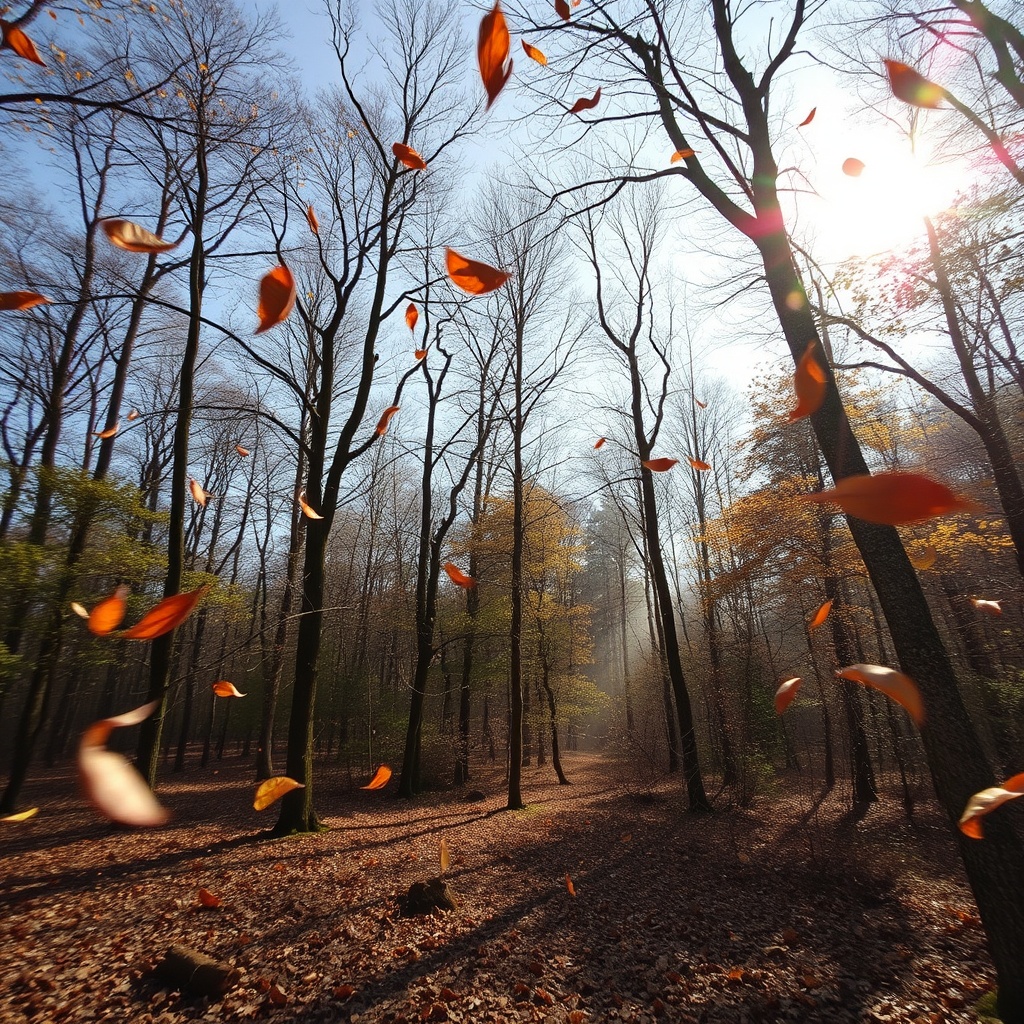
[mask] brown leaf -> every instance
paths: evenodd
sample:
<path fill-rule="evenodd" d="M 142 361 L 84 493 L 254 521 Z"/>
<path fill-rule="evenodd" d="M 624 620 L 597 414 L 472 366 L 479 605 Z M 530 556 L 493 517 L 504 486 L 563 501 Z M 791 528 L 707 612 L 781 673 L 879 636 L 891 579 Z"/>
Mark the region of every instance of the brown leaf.
<path fill-rule="evenodd" d="M 802 684 L 802 677 L 791 677 L 783 682 L 779 687 L 775 696 L 775 709 L 777 714 L 781 715 L 795 698 Z"/>
<path fill-rule="evenodd" d="M 148 641 L 168 633 L 182 623 L 191 613 L 210 588 L 209 583 L 193 591 L 182 593 L 165 598 L 156 605 L 134 626 L 120 634 L 122 638 Z"/>
<path fill-rule="evenodd" d="M 554 7 L 556 12 L 562 20 L 566 21 L 570 20 L 571 13 L 569 5 L 566 0 L 554 0 Z"/>
<path fill-rule="evenodd" d="M 312 233 L 317 237 L 319 233 L 319 224 L 318 219 L 312 204 L 309 204 L 306 211 L 306 215 L 307 223 Z"/>
<path fill-rule="evenodd" d="M 810 124 L 814 120 L 816 113 L 816 108 L 814 106 L 804 120 L 799 123 L 798 127 L 804 127 Z"/>
<path fill-rule="evenodd" d="M 199 888 L 197 895 L 199 902 L 204 908 L 215 908 L 221 906 L 221 899 L 205 888 Z"/>
<path fill-rule="evenodd" d="M 823 624 L 827 619 L 834 601 L 830 599 L 822 604 L 816 611 L 808 624 L 808 628 L 812 630 Z"/>
<path fill-rule="evenodd" d="M 946 93 L 943 87 L 925 78 L 912 68 L 904 63 L 885 58 L 884 63 L 891 89 L 895 97 L 909 104 L 920 108 L 933 109 L 939 108 Z"/>
<path fill-rule="evenodd" d="M 569 114 L 576 114 L 582 111 L 595 108 L 599 103 L 601 96 L 601 89 L 599 86 L 591 99 L 583 98 L 578 99 L 569 110 Z"/>

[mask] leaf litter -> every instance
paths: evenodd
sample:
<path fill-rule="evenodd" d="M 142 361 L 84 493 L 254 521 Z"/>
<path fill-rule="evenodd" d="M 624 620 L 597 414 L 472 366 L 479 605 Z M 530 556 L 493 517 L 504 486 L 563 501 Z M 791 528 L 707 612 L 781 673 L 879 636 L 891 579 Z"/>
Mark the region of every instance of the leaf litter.
<path fill-rule="evenodd" d="M 466 805 L 457 792 L 432 794 L 410 803 L 321 780 L 317 801 L 331 832 L 271 842 L 259 838 L 264 821 L 251 810 L 252 766 L 237 759 L 218 762 L 217 777 L 196 768 L 163 782 L 159 798 L 175 813 L 170 825 L 157 831 L 128 832 L 95 819 L 76 795 L 67 770 L 51 769 L 30 787 L 41 814 L 6 834 L 0 937 L 7 969 L 0 974 L 0 1021 L 122 1020 L 166 1024 L 188 1021 L 405 1022 L 715 1022 L 804 1021 L 951 1024 L 976 1020 L 971 1006 L 993 985 L 994 974 L 945 819 L 934 805 L 919 805 L 912 828 L 892 795 L 856 823 L 838 793 L 816 804 L 816 794 L 793 784 L 746 807 L 694 818 L 681 812 L 678 782 L 669 778 L 638 794 L 625 768 L 597 755 L 575 754 L 564 759 L 573 787 L 557 787 L 548 768 L 524 768 L 525 811 L 506 813 L 500 774 L 490 769 L 473 777 L 488 799 Z M 219 1001 L 188 999 L 149 976 L 171 942 L 181 943 L 238 967 L 242 981 Z M 442 832 L 451 858 L 446 878 L 460 899 L 458 912 L 401 918 L 398 896 L 436 872 Z M 196 899 L 202 889 L 220 902 L 213 914 Z M 579 893 L 567 893 L 567 874 Z"/>

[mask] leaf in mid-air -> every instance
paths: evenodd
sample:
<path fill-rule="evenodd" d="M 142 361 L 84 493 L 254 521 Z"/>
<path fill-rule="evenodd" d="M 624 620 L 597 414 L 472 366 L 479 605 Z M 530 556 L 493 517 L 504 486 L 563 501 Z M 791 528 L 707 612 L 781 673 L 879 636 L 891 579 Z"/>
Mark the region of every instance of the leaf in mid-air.
<path fill-rule="evenodd" d="M 916 684 L 904 674 L 888 667 L 869 664 L 854 664 L 840 669 L 835 672 L 837 677 L 875 688 L 904 707 L 919 727 L 925 719 L 924 705 Z"/>
<path fill-rule="evenodd" d="M 829 599 L 820 606 L 816 611 L 808 624 L 808 628 L 812 630 L 818 627 L 824 623 L 828 617 L 832 608 L 833 600 Z"/>
<path fill-rule="evenodd" d="M 1006 802 L 1024 795 L 1024 772 L 1012 777 L 1000 786 L 990 787 L 973 795 L 968 802 L 959 820 L 959 827 L 964 834 L 972 838 L 980 839 L 984 837 L 981 818 L 990 813 Z"/>
<path fill-rule="evenodd" d="M 465 589 L 473 588 L 476 584 L 476 580 L 462 571 L 458 566 L 451 562 L 446 562 L 443 567 L 450 580 L 456 585 Z"/>
<path fill-rule="evenodd" d="M 234 684 L 226 680 L 220 680 L 211 685 L 214 694 L 219 697 L 246 697 L 245 693 L 240 692 Z"/>
<path fill-rule="evenodd" d="M 397 142 L 392 145 L 393 154 L 404 166 L 412 170 L 426 170 L 427 165 L 420 154 L 409 146 L 402 143 Z"/>
<path fill-rule="evenodd" d="M 112 595 L 95 605 L 89 614 L 88 621 L 88 627 L 91 632 L 98 636 L 106 635 L 116 629 L 123 621 L 127 608 L 128 586 L 119 586 Z"/>
<path fill-rule="evenodd" d="M 496 1 L 495 6 L 481 21 L 478 37 L 478 60 L 481 78 L 488 97 L 487 108 L 491 106 L 506 84 L 511 74 L 512 64 L 510 57 L 510 34 L 499 2 Z"/>
<path fill-rule="evenodd" d="M 909 104 L 920 108 L 938 109 L 946 93 L 943 87 L 927 79 L 905 63 L 885 58 L 884 63 L 892 92 L 895 97 Z"/>
<path fill-rule="evenodd" d="M 387 765 L 380 765 L 370 782 L 366 785 L 360 788 L 364 790 L 378 790 L 384 788 L 392 776 L 392 770 Z"/>
<path fill-rule="evenodd" d="M 499 270 L 489 265 L 463 256 L 451 248 L 446 248 L 446 269 L 451 282 L 469 294 L 478 295 L 490 293 L 505 284 L 512 277 L 511 273 Z"/>
<path fill-rule="evenodd" d="M 282 776 L 269 778 L 259 785 L 255 793 L 253 806 L 256 811 L 261 811 L 288 793 L 296 789 L 305 788 L 304 785 L 288 777 Z"/>
<path fill-rule="evenodd" d="M 802 677 L 791 677 L 780 684 L 776 692 L 774 701 L 776 713 L 781 715 L 786 709 L 796 696 L 802 684 Z"/>
<path fill-rule="evenodd" d="M 286 266 L 279 265 L 267 273 L 260 282 L 259 297 L 257 312 L 259 323 L 255 333 L 260 334 L 279 324 L 288 317 L 296 301 L 296 287 L 292 273 Z"/>
<path fill-rule="evenodd" d="M 178 243 L 168 242 L 134 222 L 119 218 L 108 218 L 101 221 L 100 225 L 111 244 L 126 251 L 147 254 L 160 254 L 173 250 Z"/>
<path fill-rule="evenodd" d="M 668 471 L 678 463 L 677 459 L 662 457 L 643 461 L 642 465 L 651 471 L 659 473 Z"/>
<path fill-rule="evenodd" d="M 208 583 L 190 592 L 185 592 L 165 598 L 155 606 L 134 626 L 120 634 L 122 638 L 148 641 L 168 633 L 182 623 L 192 612 L 200 600 L 211 587 Z"/>
<path fill-rule="evenodd" d="M 871 522 L 888 525 L 904 525 L 947 514 L 976 510 L 974 504 L 958 496 L 947 486 L 924 475 L 910 472 L 889 471 L 875 474 L 860 474 L 844 478 L 834 488 L 801 496 L 803 500 L 815 503 L 830 503 L 839 505 L 846 514 Z"/>

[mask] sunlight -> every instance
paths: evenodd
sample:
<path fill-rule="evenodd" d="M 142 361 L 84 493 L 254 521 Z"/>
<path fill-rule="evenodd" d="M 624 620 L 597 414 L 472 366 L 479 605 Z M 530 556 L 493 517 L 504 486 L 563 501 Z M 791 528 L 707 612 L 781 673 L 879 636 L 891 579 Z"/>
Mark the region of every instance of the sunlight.
<path fill-rule="evenodd" d="M 940 164 L 932 162 L 933 154 L 920 147 L 915 155 L 907 143 L 876 136 L 867 144 L 862 139 L 838 140 L 830 147 L 837 157 L 830 160 L 819 184 L 820 199 L 806 204 L 804 212 L 811 222 L 821 251 L 827 259 L 840 260 L 855 256 L 868 256 L 907 245 L 923 234 L 922 217 L 935 215 L 952 206 L 958 190 L 967 184 L 967 169 L 961 161 Z M 865 165 L 861 175 L 854 177 L 842 173 L 842 161 L 851 155 L 859 157 Z"/>

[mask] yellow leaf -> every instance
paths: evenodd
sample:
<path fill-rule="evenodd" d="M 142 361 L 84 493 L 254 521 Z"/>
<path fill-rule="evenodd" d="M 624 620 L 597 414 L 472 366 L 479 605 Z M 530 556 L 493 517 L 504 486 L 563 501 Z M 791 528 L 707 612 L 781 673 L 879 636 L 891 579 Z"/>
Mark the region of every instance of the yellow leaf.
<path fill-rule="evenodd" d="M 256 791 L 253 805 L 255 810 L 261 811 L 288 793 L 299 788 L 305 788 L 304 784 L 299 783 L 288 777 L 283 776 L 270 778 L 259 785 Z"/>

